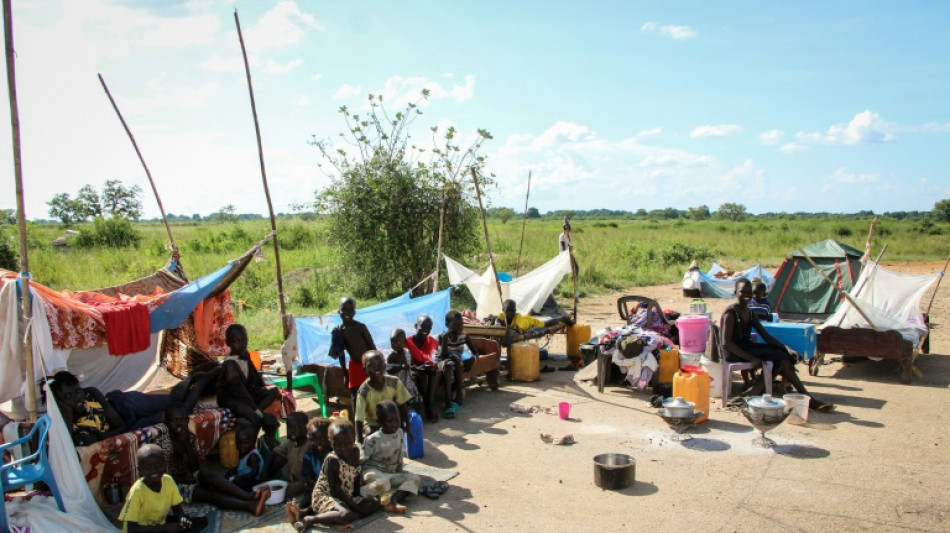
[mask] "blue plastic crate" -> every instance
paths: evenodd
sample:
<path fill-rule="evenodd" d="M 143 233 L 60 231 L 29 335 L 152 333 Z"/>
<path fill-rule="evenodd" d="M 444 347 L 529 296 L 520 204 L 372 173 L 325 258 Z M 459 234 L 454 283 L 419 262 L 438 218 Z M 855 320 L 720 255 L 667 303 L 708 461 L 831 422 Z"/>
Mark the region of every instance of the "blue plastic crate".
<path fill-rule="evenodd" d="M 781 322 L 779 323 L 762 323 L 762 326 L 774 337 L 782 343 L 790 347 L 803 356 L 806 360 L 810 360 L 815 357 L 817 349 L 817 332 L 814 324 L 809 324 L 789 322 Z M 762 342 L 761 339 L 756 339 L 757 342 Z"/>

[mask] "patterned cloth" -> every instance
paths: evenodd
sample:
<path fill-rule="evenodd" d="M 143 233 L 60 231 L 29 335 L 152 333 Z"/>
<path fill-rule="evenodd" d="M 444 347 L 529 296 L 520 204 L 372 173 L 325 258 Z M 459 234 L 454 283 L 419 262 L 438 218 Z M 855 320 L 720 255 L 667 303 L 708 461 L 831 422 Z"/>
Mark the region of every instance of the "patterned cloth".
<path fill-rule="evenodd" d="M 338 476 L 341 493 L 354 496 L 357 487 L 360 474 L 360 465 L 354 466 L 340 459 L 334 452 L 330 452 L 325 459 L 318 479 L 312 494 L 312 513 L 319 514 L 334 510 L 338 507 L 347 508 L 343 502 L 334 496 L 328 478 L 328 469 L 335 466 L 339 469 Z"/>
<path fill-rule="evenodd" d="M 154 443 L 161 447 L 165 455 L 166 461 L 166 473 L 171 476 L 179 484 L 192 484 L 196 483 L 195 472 L 192 471 L 188 465 L 187 456 L 175 453 L 171 437 L 167 432 L 159 434 Z M 198 440 L 194 433 L 189 432 L 188 436 L 189 442 L 187 445 L 190 449 L 199 450 Z M 202 457 L 199 452 L 199 464 Z"/>

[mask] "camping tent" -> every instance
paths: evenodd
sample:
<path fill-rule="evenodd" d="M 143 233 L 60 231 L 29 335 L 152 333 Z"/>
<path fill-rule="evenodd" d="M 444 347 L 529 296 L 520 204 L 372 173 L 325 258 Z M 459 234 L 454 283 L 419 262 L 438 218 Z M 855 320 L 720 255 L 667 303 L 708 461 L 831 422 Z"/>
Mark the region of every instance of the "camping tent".
<path fill-rule="evenodd" d="M 775 274 L 775 282 L 768 294 L 768 299 L 776 313 L 785 314 L 827 315 L 836 312 L 841 298 L 837 290 L 826 281 L 805 257 L 802 252 L 811 258 L 825 275 L 846 291 L 851 291 L 860 273 L 862 252 L 835 240 L 825 240 L 790 253 Z"/>
<path fill-rule="evenodd" d="M 768 289 L 772 289 L 775 279 L 760 263 L 750 268 L 740 272 L 737 272 L 726 278 L 719 278 L 715 275 L 724 270 L 720 265 L 714 262 L 708 272 L 700 272 L 701 286 L 701 291 L 703 296 L 716 298 L 733 298 L 735 290 L 735 283 L 737 279 L 742 278 L 751 280 L 755 279 L 759 279 L 765 283 Z"/>

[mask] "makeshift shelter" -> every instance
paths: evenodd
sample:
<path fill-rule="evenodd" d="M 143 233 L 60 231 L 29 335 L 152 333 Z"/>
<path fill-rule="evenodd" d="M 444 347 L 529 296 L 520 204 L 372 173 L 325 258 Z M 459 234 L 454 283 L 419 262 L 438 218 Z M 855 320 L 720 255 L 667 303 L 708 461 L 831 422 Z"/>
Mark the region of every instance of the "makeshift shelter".
<path fill-rule="evenodd" d="M 838 308 L 841 298 L 839 292 L 827 282 L 805 257 L 810 257 L 824 274 L 845 291 L 850 291 L 860 275 L 862 252 L 835 240 L 825 240 L 791 252 L 776 272 L 774 284 L 768 294 L 768 299 L 774 311 L 780 314 L 827 315 L 835 312 Z"/>
<path fill-rule="evenodd" d="M 701 292 L 703 296 L 715 298 L 733 298 L 735 289 L 735 283 L 737 279 L 744 278 L 751 280 L 755 279 L 759 279 L 765 283 L 769 290 L 774 285 L 775 279 L 760 263 L 752 267 L 740 272 L 736 272 L 727 277 L 717 277 L 717 274 L 723 273 L 725 269 L 718 264 L 714 262 L 708 272 L 700 272 L 701 284 Z"/>
<path fill-rule="evenodd" d="M 213 351 L 213 344 L 223 345 L 223 330 L 233 321 L 227 289 L 243 271 L 266 240 L 261 241 L 240 257 L 214 272 L 189 283 L 177 262 L 173 261 L 152 275 L 123 285 L 90 291 L 56 291 L 31 281 L 33 319 L 31 323 L 33 356 L 40 364 L 34 365 L 34 380 L 40 380 L 46 373 L 64 369 L 82 377 L 83 384 L 103 390 L 138 390 L 146 386 L 158 368 L 160 348 L 159 333 L 171 330 L 166 348 L 170 351 L 186 349 L 195 352 Z M 17 274 L 0 269 L 0 368 L 4 369 L 0 384 L 0 403 L 23 395 L 26 376 L 19 355 L 24 326 L 19 313 L 21 290 Z M 187 323 L 191 325 L 190 333 L 178 330 Z"/>
<path fill-rule="evenodd" d="M 501 282 L 503 299 L 512 299 L 516 302 L 518 312 L 526 314 L 535 314 L 540 312 L 554 289 L 566 275 L 571 274 L 571 256 L 569 251 L 565 250 L 538 268 L 520 277 Z M 466 285 L 477 302 L 476 315 L 479 318 L 500 314 L 502 310 L 493 268 L 489 266 L 484 273 L 480 274 L 443 255 L 449 280 L 452 285 Z"/>

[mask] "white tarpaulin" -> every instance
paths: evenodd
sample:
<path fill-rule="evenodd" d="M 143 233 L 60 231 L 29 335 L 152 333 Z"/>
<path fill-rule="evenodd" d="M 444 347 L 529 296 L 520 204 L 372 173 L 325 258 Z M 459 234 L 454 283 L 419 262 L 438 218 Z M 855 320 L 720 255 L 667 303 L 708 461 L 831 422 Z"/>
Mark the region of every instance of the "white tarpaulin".
<path fill-rule="evenodd" d="M 540 311 L 545 301 L 564 276 L 571 273 L 571 261 L 569 251 L 562 251 L 555 257 L 536 269 L 507 283 L 503 283 L 502 291 L 504 299 L 511 298 L 516 302 L 518 311 L 525 314 Z M 449 279 L 452 285 L 465 284 L 477 302 L 476 317 L 483 318 L 492 314 L 497 315 L 501 313 L 501 302 L 495 282 L 495 273 L 490 265 L 482 275 L 471 270 L 443 254 Z"/>
<path fill-rule="evenodd" d="M 915 345 L 928 333 L 920 307 L 920 300 L 935 281 L 939 278 L 940 274 L 917 275 L 898 273 L 887 269 L 872 261 L 868 261 L 863 269 L 850 294 L 859 307 L 873 323 L 873 328 L 880 331 L 895 330 Z M 846 299 L 838 308 L 837 312 L 830 316 L 819 329 L 829 326 L 835 326 L 843 328 L 864 327 L 872 327 Z"/>

